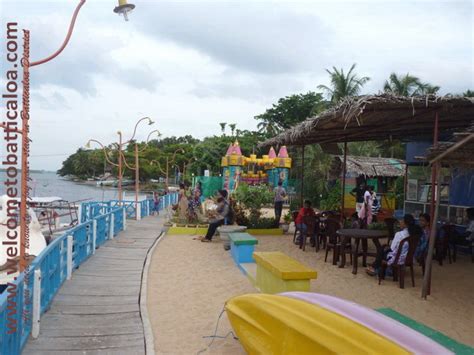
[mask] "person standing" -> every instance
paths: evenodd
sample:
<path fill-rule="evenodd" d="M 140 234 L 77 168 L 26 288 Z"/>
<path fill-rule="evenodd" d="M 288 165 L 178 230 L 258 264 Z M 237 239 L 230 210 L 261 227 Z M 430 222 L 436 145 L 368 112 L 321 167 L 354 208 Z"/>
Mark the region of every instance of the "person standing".
<path fill-rule="evenodd" d="M 358 213 L 358 215 L 362 222 L 364 228 L 365 228 L 370 224 L 372 223 L 372 218 L 373 218 L 372 214 L 373 194 L 372 195 L 373 187 L 368 185 L 364 194 L 364 202 L 361 209 Z"/>
<path fill-rule="evenodd" d="M 153 214 L 154 216 L 159 215 L 160 197 L 158 193 L 158 192 L 155 191 L 153 194 L 154 201 Z"/>
<path fill-rule="evenodd" d="M 362 208 L 364 204 L 364 194 L 366 190 L 365 188 L 365 184 L 364 183 L 360 183 L 359 185 L 352 190 L 350 194 L 356 199 L 356 212 L 359 213 Z"/>
<path fill-rule="evenodd" d="M 282 181 L 278 181 L 278 185 L 274 190 L 274 201 L 275 221 L 276 225 L 279 225 L 282 213 L 283 205 L 287 195 L 285 190 L 282 185 L 283 185 Z"/>
<path fill-rule="evenodd" d="M 180 189 L 179 188 L 178 207 L 178 213 L 180 222 L 182 223 L 186 222 L 187 218 L 188 207 L 189 203 L 188 198 L 186 192 L 186 187 L 184 183 L 180 183 L 179 185 Z"/>

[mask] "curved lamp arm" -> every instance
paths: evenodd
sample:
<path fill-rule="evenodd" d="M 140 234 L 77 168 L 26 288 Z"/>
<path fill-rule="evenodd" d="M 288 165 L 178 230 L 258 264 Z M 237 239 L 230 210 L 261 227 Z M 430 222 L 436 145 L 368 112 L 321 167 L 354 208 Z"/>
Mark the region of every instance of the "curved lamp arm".
<path fill-rule="evenodd" d="M 122 150 L 120 150 L 120 153 L 122 157 L 122 161 L 123 161 L 126 167 L 132 170 L 136 170 L 136 167 L 132 167 L 127 163 L 125 155 L 124 155 Z"/>
<path fill-rule="evenodd" d="M 53 59 L 59 55 L 64 49 L 67 45 L 69 41 L 73 31 L 77 16 L 82 6 L 85 4 L 86 0 L 80 0 L 80 1 L 75 10 L 72 18 L 70 24 L 68 32 L 64 41 L 60 48 L 54 53 L 48 57 L 38 61 L 32 62 L 30 63 L 30 67 L 32 67 L 38 65 L 43 64 Z"/>
<path fill-rule="evenodd" d="M 153 133 L 157 133 L 159 138 L 161 135 L 161 134 L 159 130 L 154 130 L 150 132 L 145 142 L 145 144 L 143 148 L 137 151 L 140 153 L 146 150 L 147 146 L 147 145 L 149 142 L 150 138 Z M 135 144 L 137 144 L 136 142 Z"/>
<path fill-rule="evenodd" d="M 184 149 L 180 148 L 179 148 L 173 153 L 172 160 L 169 162 L 173 163 L 175 160 L 175 159 L 177 152 L 180 152 L 184 154 L 185 153 Z"/>
<path fill-rule="evenodd" d="M 93 142 L 97 143 L 102 149 L 103 150 L 106 161 L 110 164 L 117 167 L 119 166 L 118 164 L 114 163 L 108 158 L 107 149 L 102 143 L 97 140 L 93 139 L 91 139 L 87 142 L 86 147 L 88 148 L 90 147 L 90 143 Z"/>
<path fill-rule="evenodd" d="M 150 165 L 154 165 L 155 162 L 162 174 L 166 174 L 166 173 L 162 168 L 159 162 L 160 161 L 155 160 L 151 160 L 150 163 Z"/>
<path fill-rule="evenodd" d="M 155 122 L 149 117 L 144 117 L 139 120 L 138 121 L 135 126 L 134 129 L 132 137 L 127 141 L 122 143 L 122 145 L 125 145 L 131 142 L 135 137 L 137 130 L 138 126 L 142 121 L 147 120 L 149 121 L 148 124 L 151 125 Z"/>

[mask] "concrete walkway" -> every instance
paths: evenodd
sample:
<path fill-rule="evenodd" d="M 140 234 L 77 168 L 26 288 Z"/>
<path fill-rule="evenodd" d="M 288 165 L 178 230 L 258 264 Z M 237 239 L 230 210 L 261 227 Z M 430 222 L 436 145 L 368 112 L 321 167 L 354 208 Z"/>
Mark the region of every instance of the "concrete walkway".
<path fill-rule="evenodd" d="M 148 217 L 140 221 L 127 221 L 127 230 L 97 249 L 95 255 L 73 272 L 72 280 L 66 281 L 54 299 L 50 309 L 41 317 L 40 337 L 29 340 L 22 354 L 117 354 L 145 354 L 144 328 L 139 304 L 143 270 L 148 252 L 160 235 L 163 222 L 162 218 Z"/>

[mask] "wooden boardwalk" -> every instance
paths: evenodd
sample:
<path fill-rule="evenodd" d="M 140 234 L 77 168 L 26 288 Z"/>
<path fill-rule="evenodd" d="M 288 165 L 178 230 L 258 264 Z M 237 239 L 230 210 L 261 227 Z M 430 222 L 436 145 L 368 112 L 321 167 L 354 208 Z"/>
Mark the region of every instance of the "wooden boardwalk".
<path fill-rule="evenodd" d="M 163 222 L 161 218 L 151 216 L 139 221 L 127 221 L 127 230 L 97 249 L 95 255 L 73 272 L 72 279 L 65 282 L 54 299 L 50 309 L 41 317 L 40 336 L 36 339 L 30 338 L 22 354 L 145 354 L 144 330 L 139 303 L 143 269 L 148 252 L 160 235 Z"/>

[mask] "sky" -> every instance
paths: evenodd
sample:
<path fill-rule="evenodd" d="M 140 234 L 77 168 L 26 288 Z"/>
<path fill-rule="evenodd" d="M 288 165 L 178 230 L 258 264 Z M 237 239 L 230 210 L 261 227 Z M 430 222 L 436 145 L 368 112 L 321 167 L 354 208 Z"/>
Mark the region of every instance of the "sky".
<path fill-rule="evenodd" d="M 238 129 L 256 129 L 255 116 L 262 113 L 281 97 L 318 90 L 317 85 L 330 83 L 326 70 L 334 67 L 347 69 L 357 62 L 356 73 L 371 78 L 361 93 L 378 93 L 391 72 L 416 75 L 423 81 L 441 86 L 440 94 L 459 93 L 474 88 L 473 1 L 461 1 L 314 1 L 197 1 L 130 0 L 136 5 L 127 22 L 113 12 L 117 0 L 87 0 L 80 13 L 70 42 L 62 54 L 52 61 L 31 69 L 31 134 L 30 165 L 32 169 L 57 170 L 64 159 L 92 138 L 107 144 L 117 140 L 117 131 L 121 130 L 126 138 L 130 138 L 136 121 L 146 115 L 157 121 L 153 127 L 166 136 L 192 135 L 199 138 L 220 133 L 219 122 L 236 123 Z M 5 22 L 14 21 L 31 32 L 31 60 L 37 60 L 53 53 L 63 41 L 77 0 L 0 0 L 1 39 L 0 78 L 1 93 L 5 91 Z M 144 125 L 139 127 L 137 137 L 144 140 L 152 127 Z M 2 118 L 6 112 L 2 100 Z"/>

